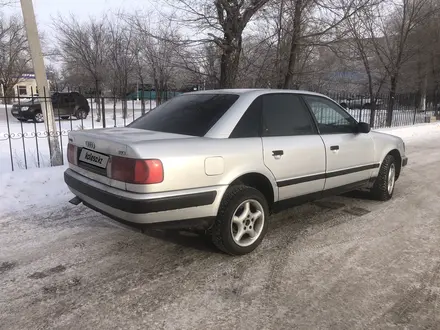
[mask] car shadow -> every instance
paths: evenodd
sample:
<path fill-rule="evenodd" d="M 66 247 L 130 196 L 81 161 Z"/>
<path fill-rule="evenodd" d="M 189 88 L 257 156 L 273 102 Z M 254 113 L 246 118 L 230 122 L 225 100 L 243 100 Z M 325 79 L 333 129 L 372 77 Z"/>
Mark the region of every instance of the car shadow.
<path fill-rule="evenodd" d="M 180 230 L 170 230 L 148 229 L 143 229 L 142 231 L 144 235 L 158 239 L 164 241 L 172 243 L 179 245 L 183 247 L 190 248 L 205 252 L 213 253 L 223 253 L 217 249 L 211 241 L 208 235 L 206 235 L 188 231 Z"/>
<path fill-rule="evenodd" d="M 341 196 L 349 198 L 357 199 L 370 200 L 375 200 L 371 195 L 369 191 L 354 190 L 356 191 L 352 191 L 339 195 Z"/>

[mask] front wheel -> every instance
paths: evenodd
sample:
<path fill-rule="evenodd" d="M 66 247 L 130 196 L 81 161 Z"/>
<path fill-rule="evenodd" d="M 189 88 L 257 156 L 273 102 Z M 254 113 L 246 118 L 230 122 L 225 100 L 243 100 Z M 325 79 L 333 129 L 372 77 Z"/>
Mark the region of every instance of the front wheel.
<path fill-rule="evenodd" d="M 85 110 L 81 109 L 77 110 L 77 111 L 75 115 L 77 119 L 86 119 L 88 114 Z"/>
<path fill-rule="evenodd" d="M 40 123 L 44 122 L 44 117 L 42 113 L 43 112 L 35 112 L 34 117 L 34 122 L 39 123 Z"/>
<path fill-rule="evenodd" d="M 381 165 L 378 176 L 371 190 L 372 197 L 378 200 L 382 201 L 386 201 L 392 198 L 395 186 L 396 176 L 396 165 L 395 158 L 391 155 L 387 155 Z"/>
<path fill-rule="evenodd" d="M 216 220 L 210 231 L 212 242 L 222 251 L 232 255 L 243 255 L 252 252 L 261 242 L 267 232 L 268 224 L 268 214 L 269 214 L 267 201 L 262 193 L 254 188 L 243 185 L 237 185 L 229 188 L 226 192 L 221 203 Z"/>

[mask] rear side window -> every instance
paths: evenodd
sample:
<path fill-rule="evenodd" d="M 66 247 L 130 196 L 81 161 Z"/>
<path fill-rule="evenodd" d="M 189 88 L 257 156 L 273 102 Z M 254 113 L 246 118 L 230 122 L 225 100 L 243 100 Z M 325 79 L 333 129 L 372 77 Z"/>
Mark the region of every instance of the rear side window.
<path fill-rule="evenodd" d="M 268 94 L 263 96 L 263 136 L 284 136 L 307 135 L 316 134 L 316 129 L 315 129 L 312 117 L 309 111 L 305 106 L 298 95 L 283 93 L 278 94 Z"/>
<path fill-rule="evenodd" d="M 242 116 L 241 118 L 232 132 L 229 138 L 242 138 L 261 137 L 261 113 L 262 107 L 261 108 L 262 101 L 262 97 L 257 97 Z"/>
<path fill-rule="evenodd" d="M 128 127 L 155 131 L 203 137 L 235 102 L 240 97 L 235 94 L 188 94 L 175 97 L 169 101 L 157 107 L 128 125 Z"/>

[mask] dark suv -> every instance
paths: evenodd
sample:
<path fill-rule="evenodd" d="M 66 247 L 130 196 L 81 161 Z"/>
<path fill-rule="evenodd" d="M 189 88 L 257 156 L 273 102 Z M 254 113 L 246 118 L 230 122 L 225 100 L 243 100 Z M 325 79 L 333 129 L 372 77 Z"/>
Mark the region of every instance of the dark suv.
<path fill-rule="evenodd" d="M 51 97 L 55 118 L 59 118 L 66 119 L 72 116 L 76 117 L 78 119 L 86 119 L 90 111 L 90 108 L 87 100 L 84 96 L 77 92 L 60 93 L 56 92 Z M 36 96 L 30 101 L 13 105 L 11 112 L 14 117 L 21 121 L 33 120 L 35 122 L 40 123 L 44 121 L 40 101 Z"/>

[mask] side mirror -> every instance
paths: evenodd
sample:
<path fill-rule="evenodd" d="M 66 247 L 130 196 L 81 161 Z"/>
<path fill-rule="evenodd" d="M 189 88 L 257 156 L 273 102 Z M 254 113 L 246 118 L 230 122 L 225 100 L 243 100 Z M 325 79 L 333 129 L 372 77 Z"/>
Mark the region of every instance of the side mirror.
<path fill-rule="evenodd" d="M 358 129 L 358 133 L 369 133 L 371 129 L 369 124 L 364 122 L 359 122 L 357 126 Z"/>

